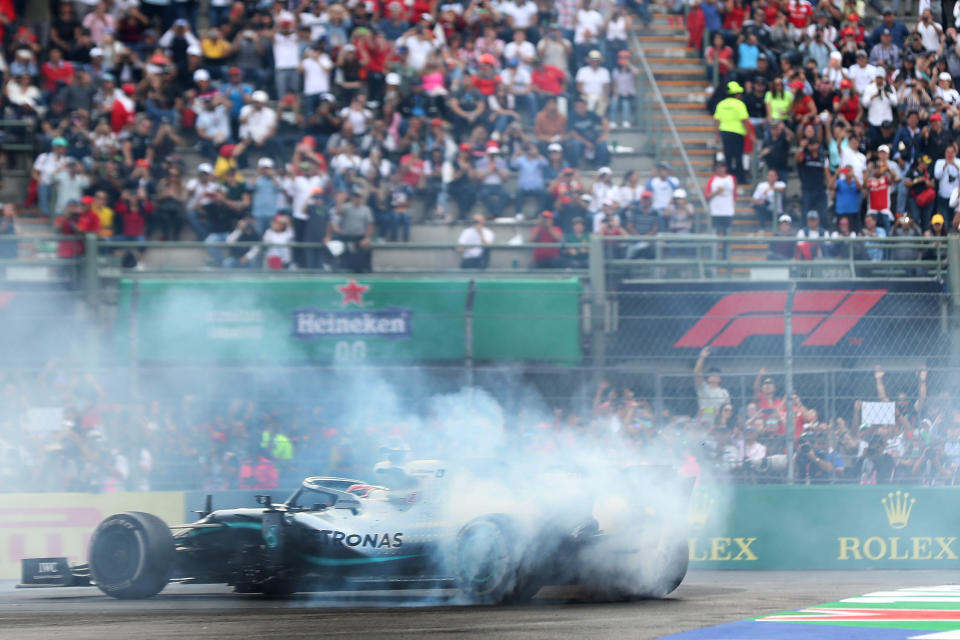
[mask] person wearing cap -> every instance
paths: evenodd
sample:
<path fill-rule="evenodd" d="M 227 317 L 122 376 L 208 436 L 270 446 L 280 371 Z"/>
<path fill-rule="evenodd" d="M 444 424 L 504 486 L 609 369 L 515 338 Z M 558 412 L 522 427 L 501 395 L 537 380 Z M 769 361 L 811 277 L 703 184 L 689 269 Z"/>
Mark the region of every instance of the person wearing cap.
<path fill-rule="evenodd" d="M 717 235 L 726 236 L 731 225 L 735 213 L 736 191 L 737 182 L 734 176 L 728 173 L 725 160 L 716 160 L 714 172 L 707 182 L 705 189 L 705 194 L 708 204 L 712 228 Z M 724 243 L 722 253 L 725 260 L 727 254 L 727 243 Z"/>
<path fill-rule="evenodd" d="M 282 187 L 275 170 L 275 165 L 272 159 L 264 157 L 258 160 L 256 172 L 251 185 L 251 213 L 258 230 L 262 234 L 270 225 L 270 221 L 277 213 L 277 206 L 279 193 Z"/>
<path fill-rule="evenodd" d="M 370 207 L 365 203 L 364 190 L 355 184 L 348 193 L 341 193 L 336 195 L 336 221 L 331 223 L 331 231 L 335 238 L 343 242 L 345 246 L 344 265 L 353 272 L 366 273 L 371 271 L 372 263 L 372 253 L 370 248 L 374 230 L 374 219 Z"/>
<path fill-rule="evenodd" d="M 824 253 L 824 243 L 819 241 L 828 237 L 828 232 L 821 224 L 821 216 L 817 211 L 812 210 L 807 212 L 805 217 L 806 221 L 806 225 L 797 231 L 797 238 L 801 240 L 816 240 L 816 242 L 798 242 L 797 249 L 797 256 L 803 259 L 814 259 L 823 257 Z"/>
<path fill-rule="evenodd" d="M 953 79 L 951 75 L 948 71 L 939 72 L 937 86 L 933 93 L 933 98 L 941 98 L 945 104 L 955 108 L 960 102 L 960 95 L 954 87 Z"/>
<path fill-rule="evenodd" d="M 199 39 L 192 32 L 188 21 L 182 18 L 174 21 L 168 30 L 158 39 L 157 44 L 160 48 L 172 51 L 173 62 L 176 67 L 183 69 L 187 67 L 187 50 L 193 47 L 202 52 Z M 167 20 L 163 24 L 171 24 Z"/>
<path fill-rule="evenodd" d="M 229 110 L 230 103 L 226 97 L 220 94 L 216 94 L 211 97 L 204 97 L 199 100 L 202 109 L 196 115 L 195 130 L 201 146 L 201 152 L 204 157 L 211 159 L 216 157 L 221 146 L 229 142 L 231 135 L 231 126 Z"/>
<path fill-rule="evenodd" d="M 635 204 L 625 212 L 625 222 L 624 227 L 630 236 L 656 236 L 659 232 L 664 231 L 662 219 L 659 211 L 654 210 L 652 205 L 653 193 L 648 190 L 643 190 L 639 205 Z M 631 244 L 627 247 L 626 254 L 627 259 L 653 259 L 655 255 L 655 248 L 652 242 L 646 240 Z"/>
<path fill-rule="evenodd" d="M 38 155 L 32 166 L 32 176 L 37 184 L 37 193 L 38 207 L 43 214 L 49 217 L 53 212 L 51 206 L 51 201 L 53 193 L 54 178 L 65 169 L 67 161 L 67 140 L 62 137 L 55 137 L 52 142 L 50 151 Z"/>
<path fill-rule="evenodd" d="M 910 216 L 915 219 L 924 231 L 929 230 L 934 209 L 936 205 L 936 197 L 937 183 L 932 173 L 932 159 L 926 155 L 921 155 L 905 174 L 904 184 L 907 194 L 905 209 Z"/>
<path fill-rule="evenodd" d="M 278 121 L 276 111 L 267 105 L 268 96 L 265 91 L 257 90 L 251 96 L 251 102 L 241 109 L 239 119 L 239 135 L 240 141 L 235 156 L 244 157 L 251 147 L 266 155 L 278 156 L 274 136 L 277 130 Z"/>
<path fill-rule="evenodd" d="M 905 46 L 906 40 L 910 32 L 907 26 L 901 21 L 896 19 L 896 7 L 899 3 L 899 0 L 895 0 L 893 9 L 887 8 L 882 11 L 882 22 L 873 30 L 868 39 L 869 45 L 874 46 L 882 42 L 884 33 L 888 34 L 893 45 L 901 49 Z M 938 41 L 938 45 L 931 49 L 935 51 L 939 45 Z"/>
<path fill-rule="evenodd" d="M 66 204 L 71 200 L 80 200 L 92 181 L 86 172 L 83 164 L 72 157 L 68 157 L 64 169 L 55 174 L 52 181 L 55 188 L 55 202 L 53 210 L 54 215 L 61 215 L 66 208 Z"/>
<path fill-rule="evenodd" d="M 495 233 L 486 226 L 486 217 L 481 214 L 476 214 L 472 216 L 472 224 L 460 233 L 457 243 L 457 250 L 461 255 L 461 261 L 460 268 L 465 269 L 486 269 L 489 264 L 491 250 L 487 247 L 495 242 Z"/>
<path fill-rule="evenodd" d="M 895 108 L 899 102 L 897 93 L 894 87 L 888 82 L 886 72 L 883 68 L 877 66 L 873 83 L 864 90 L 861 101 L 867 112 L 867 118 L 870 128 L 870 138 L 876 138 L 879 134 L 879 130 L 883 122 L 893 121 L 895 114 Z"/>
<path fill-rule="evenodd" d="M 829 181 L 829 187 L 834 195 L 834 205 L 835 213 L 838 219 L 847 218 L 855 223 L 850 226 L 858 227 L 861 208 L 863 189 L 863 184 L 858 178 L 850 165 L 842 165 L 834 172 Z"/>
<path fill-rule="evenodd" d="M 272 45 L 274 64 L 274 76 L 277 96 L 284 96 L 289 91 L 299 92 L 299 83 L 300 45 L 299 38 L 294 29 L 294 15 L 282 10 L 277 17 L 277 25 L 272 33 Z"/>
<path fill-rule="evenodd" d="M 741 183 L 745 182 L 745 176 L 743 164 L 743 157 L 744 141 L 749 129 L 748 125 L 749 115 L 742 99 L 743 89 L 737 81 L 729 81 L 726 86 L 728 96 L 716 104 L 713 116 L 716 124 L 719 139 L 722 143 L 725 159 L 729 166 L 730 173 L 737 182 Z"/>
<path fill-rule="evenodd" d="M 944 217 L 940 213 L 932 215 L 930 222 L 930 228 L 922 234 L 925 237 L 945 237 L 948 235 L 947 226 Z M 923 258 L 927 260 L 936 259 L 936 250 L 927 250 L 933 255 Z"/>
<path fill-rule="evenodd" d="M 793 260 L 796 254 L 796 234 L 792 227 L 792 219 L 790 215 L 784 213 L 779 216 L 777 220 L 776 240 L 769 242 L 769 249 L 768 258 L 775 260 Z"/>
<path fill-rule="evenodd" d="M 674 191 L 679 188 L 679 180 L 675 177 L 670 175 L 670 164 L 661 160 L 657 165 L 655 172 L 645 183 L 644 188 L 648 190 L 652 193 L 652 208 L 656 211 L 662 213 L 672 200 Z"/>
<path fill-rule="evenodd" d="M 530 232 L 528 240 L 531 244 L 554 243 L 562 243 L 564 239 L 563 232 L 554 222 L 554 213 L 546 210 L 541 212 L 537 223 Z M 539 248 L 533 250 L 533 268 L 560 268 L 564 266 L 560 248 Z"/>
<path fill-rule="evenodd" d="M 672 233 L 693 233 L 695 213 L 693 206 L 689 201 L 687 191 L 683 189 L 677 189 L 673 192 L 671 203 L 664 209 L 663 216 L 668 231 Z M 693 252 L 686 249 L 674 249 L 670 253 L 671 257 L 679 257 L 683 255 L 692 255 Z"/>
<path fill-rule="evenodd" d="M 878 221 L 888 233 L 894 220 L 892 195 L 893 181 L 886 162 L 878 161 L 871 162 L 869 174 L 866 180 L 865 188 L 868 194 L 867 213 L 873 212 L 877 214 Z"/>
<path fill-rule="evenodd" d="M 619 198 L 620 188 L 615 185 L 612 178 L 612 170 L 608 167 L 600 167 L 597 172 L 595 180 L 591 188 L 592 204 L 591 211 L 595 212 L 600 210 L 606 200 L 611 199 L 619 202 Z"/>
<path fill-rule="evenodd" d="M 585 100 L 581 97 L 577 97 L 574 101 L 574 108 L 568 119 L 568 136 L 566 150 L 567 160 L 571 167 L 578 168 L 581 158 L 592 160 L 593 165 L 599 167 L 609 165 L 610 155 L 606 142 L 609 135 L 609 121 L 602 115 L 588 110 Z"/>
<path fill-rule="evenodd" d="M 867 87 L 873 84 L 875 80 L 877 69 L 874 65 L 870 64 L 867 52 L 862 49 L 858 49 L 855 54 L 855 63 L 847 68 L 847 77 L 852 81 L 854 90 L 857 94 L 862 96 Z"/>
<path fill-rule="evenodd" d="M 587 56 L 587 64 L 576 71 L 575 79 L 577 90 L 581 98 L 585 99 L 589 110 L 600 115 L 606 115 L 610 92 L 611 78 L 609 70 L 601 64 L 604 58 L 599 50 L 595 49 L 589 52 Z"/>
<path fill-rule="evenodd" d="M 892 32 L 888 27 L 880 27 L 880 39 L 878 43 L 874 44 L 870 50 L 869 60 L 872 65 L 896 68 L 900 66 L 901 58 L 900 47 L 893 43 Z"/>
<path fill-rule="evenodd" d="M 955 141 L 955 137 L 948 123 L 945 123 L 943 117 L 940 112 L 934 112 L 928 117 L 927 126 L 922 127 L 921 132 L 922 139 L 919 143 L 920 150 L 927 155 L 936 160 L 943 158 L 947 147 Z"/>
<path fill-rule="evenodd" d="M 186 205 L 188 222 L 194 230 L 198 239 L 205 239 L 210 232 L 209 217 L 209 208 L 214 207 L 223 194 L 223 187 L 212 178 L 213 167 L 208 163 L 201 163 L 197 168 L 197 176 L 187 182 L 186 187 L 188 198 Z"/>
<path fill-rule="evenodd" d="M 474 163 L 474 179 L 480 182 L 478 197 L 486 208 L 490 217 L 497 217 L 502 213 L 511 199 L 505 187 L 505 183 L 510 177 L 510 173 L 506 159 L 501 156 L 499 144 L 491 139 L 486 145 L 484 155 L 476 159 Z"/>
<path fill-rule="evenodd" d="M 830 61 L 830 54 L 836 51 L 833 43 L 825 37 L 824 29 L 818 25 L 814 29 L 814 33 L 813 37 L 807 40 L 800 46 L 798 50 L 803 56 L 805 61 L 813 60 L 816 64 L 816 69 L 819 70 L 828 68 Z"/>

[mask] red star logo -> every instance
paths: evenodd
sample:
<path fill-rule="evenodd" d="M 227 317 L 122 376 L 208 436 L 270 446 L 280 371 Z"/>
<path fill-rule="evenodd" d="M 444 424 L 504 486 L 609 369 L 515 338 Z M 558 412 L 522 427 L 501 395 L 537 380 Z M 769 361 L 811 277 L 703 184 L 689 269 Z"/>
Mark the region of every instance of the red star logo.
<path fill-rule="evenodd" d="M 355 304 L 360 307 L 364 306 L 363 298 L 363 294 L 370 290 L 370 286 L 357 284 L 356 280 L 351 279 L 348 284 L 335 287 L 342 295 L 341 305 L 345 307 L 351 304 Z"/>

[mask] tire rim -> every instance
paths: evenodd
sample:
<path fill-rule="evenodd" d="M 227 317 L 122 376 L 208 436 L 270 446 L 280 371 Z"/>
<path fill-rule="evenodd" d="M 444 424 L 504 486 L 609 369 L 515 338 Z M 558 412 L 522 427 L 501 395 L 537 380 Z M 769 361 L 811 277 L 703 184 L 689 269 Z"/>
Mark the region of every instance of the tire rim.
<path fill-rule="evenodd" d="M 482 522 L 472 525 L 461 534 L 458 547 L 458 564 L 464 585 L 472 594 L 483 595 L 496 590 L 502 583 L 509 570 L 510 556 L 507 543 L 500 528 L 491 523 Z"/>
<path fill-rule="evenodd" d="M 91 565 L 95 569 L 97 582 L 107 586 L 132 580 L 140 571 L 143 561 L 142 546 L 139 532 L 131 531 L 119 527 L 115 527 L 101 532 L 98 536 L 90 555 Z"/>

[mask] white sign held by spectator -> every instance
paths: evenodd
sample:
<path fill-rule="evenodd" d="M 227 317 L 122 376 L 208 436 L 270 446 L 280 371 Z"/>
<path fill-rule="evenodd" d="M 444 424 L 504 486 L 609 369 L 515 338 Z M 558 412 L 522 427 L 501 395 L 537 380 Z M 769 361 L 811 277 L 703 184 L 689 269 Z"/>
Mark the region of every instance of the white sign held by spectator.
<path fill-rule="evenodd" d="M 862 422 L 871 425 L 882 425 L 895 424 L 895 406 L 893 402 L 862 402 Z"/>

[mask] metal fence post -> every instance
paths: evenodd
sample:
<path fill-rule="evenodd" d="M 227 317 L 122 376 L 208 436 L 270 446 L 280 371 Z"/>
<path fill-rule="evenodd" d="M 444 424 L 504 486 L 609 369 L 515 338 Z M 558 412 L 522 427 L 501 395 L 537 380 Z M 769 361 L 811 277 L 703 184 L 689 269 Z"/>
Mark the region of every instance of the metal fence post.
<path fill-rule="evenodd" d="M 465 353 L 465 378 L 467 388 L 472 390 L 474 386 L 474 341 L 473 310 L 476 288 L 476 282 L 471 279 L 468 284 L 468 289 L 465 307 L 464 329 Z"/>
<path fill-rule="evenodd" d="M 950 342 L 951 346 L 950 361 L 951 366 L 955 366 L 960 360 L 960 241 L 957 236 L 948 236 L 946 241 L 947 249 L 947 270 L 948 290 L 950 294 Z"/>
<path fill-rule="evenodd" d="M 591 344 L 593 372 L 593 386 L 595 390 L 605 375 L 606 361 L 606 288 L 603 239 L 598 233 L 590 236 L 589 253 L 589 274 L 592 297 L 591 302 Z"/>
<path fill-rule="evenodd" d="M 97 235 L 88 233 L 84 237 L 83 241 L 84 245 L 83 270 L 83 286 L 86 297 L 92 311 L 95 315 L 99 314 L 99 288 L 98 267 L 97 263 L 98 257 L 98 240 Z"/>
<path fill-rule="evenodd" d="M 796 283 L 792 280 L 788 286 L 784 317 L 785 322 L 784 333 L 785 379 L 784 390 L 786 407 L 785 426 L 786 438 L 787 472 L 786 482 L 790 485 L 794 483 L 795 468 L 793 439 L 794 435 L 793 396 L 794 389 L 793 380 L 793 359 L 792 320 L 792 307 L 796 290 Z"/>

